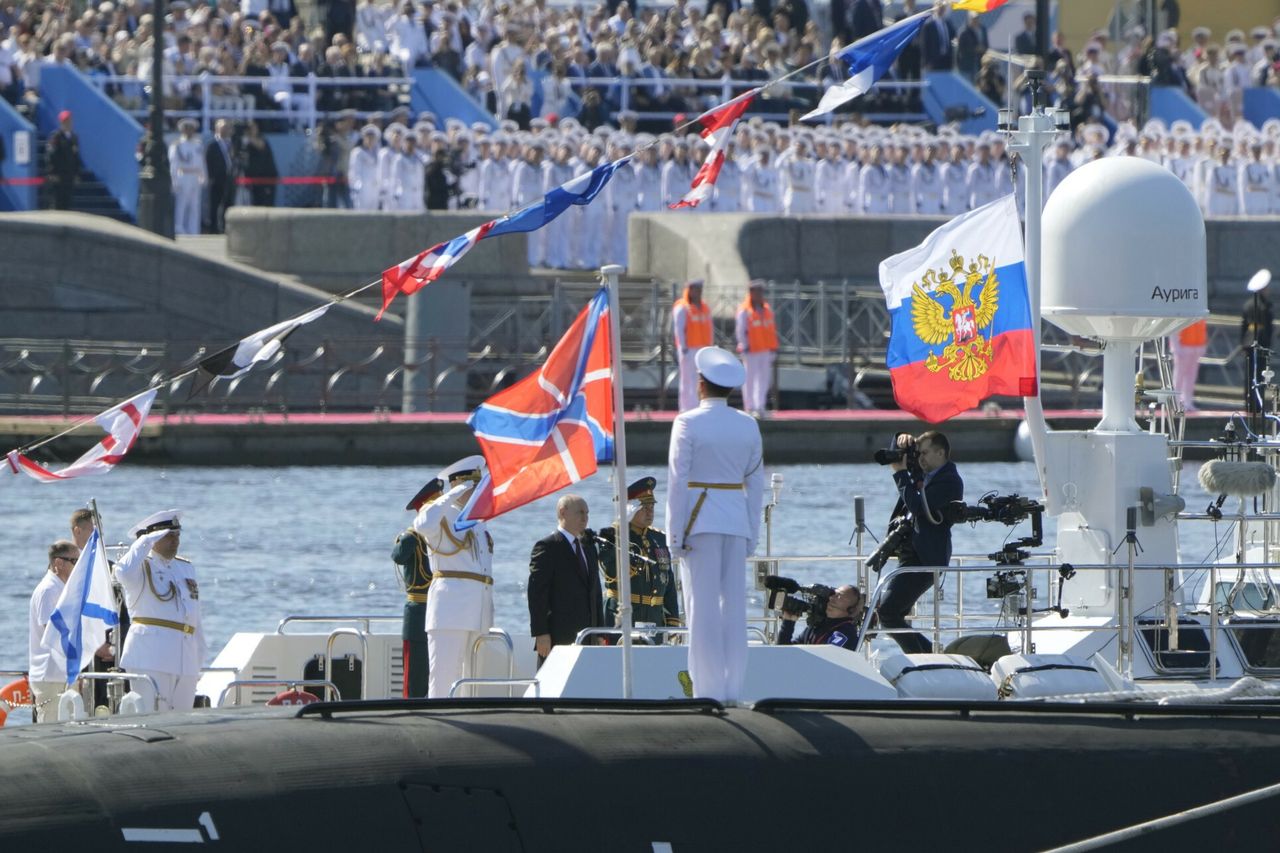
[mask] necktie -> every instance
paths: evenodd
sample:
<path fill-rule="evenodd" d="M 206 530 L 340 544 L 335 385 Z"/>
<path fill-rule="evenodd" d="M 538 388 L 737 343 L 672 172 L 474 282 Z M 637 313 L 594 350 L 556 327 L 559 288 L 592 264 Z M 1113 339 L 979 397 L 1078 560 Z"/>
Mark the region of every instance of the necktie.
<path fill-rule="evenodd" d="M 589 573 L 588 568 L 582 548 L 580 539 L 575 539 L 574 544 L 574 548 L 578 561 L 581 574 L 584 580 L 588 579 Z"/>

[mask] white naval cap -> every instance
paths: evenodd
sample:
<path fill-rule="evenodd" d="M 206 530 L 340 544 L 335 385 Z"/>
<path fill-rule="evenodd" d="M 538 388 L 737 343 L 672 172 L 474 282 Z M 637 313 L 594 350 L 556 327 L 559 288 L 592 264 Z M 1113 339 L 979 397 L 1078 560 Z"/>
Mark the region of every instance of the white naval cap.
<path fill-rule="evenodd" d="M 484 473 L 486 469 L 486 463 L 483 456 L 478 454 L 466 457 L 457 461 L 439 472 L 436 477 L 451 485 L 453 481 L 466 478 L 478 480 Z"/>
<path fill-rule="evenodd" d="M 695 363 L 698 373 L 709 382 L 724 388 L 738 388 L 746 381 L 745 369 L 741 362 L 731 353 L 719 347 L 707 346 L 698 350 L 695 357 Z"/>
<path fill-rule="evenodd" d="M 130 535 L 135 539 L 145 534 L 161 530 L 181 530 L 180 524 L 181 512 L 175 508 L 154 513 L 136 524 L 130 531 Z"/>

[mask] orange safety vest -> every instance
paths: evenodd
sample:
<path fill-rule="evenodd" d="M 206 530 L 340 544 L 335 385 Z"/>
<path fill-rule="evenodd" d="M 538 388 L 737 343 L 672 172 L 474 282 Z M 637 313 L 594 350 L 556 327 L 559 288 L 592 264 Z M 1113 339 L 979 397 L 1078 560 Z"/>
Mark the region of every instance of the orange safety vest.
<path fill-rule="evenodd" d="M 683 294 L 673 307 L 673 311 L 683 306 L 686 310 L 685 342 L 688 349 L 710 346 L 713 342 L 713 331 L 711 310 L 705 301 L 698 305 L 693 305 L 689 300 L 687 287 Z"/>
<path fill-rule="evenodd" d="M 1185 346 L 1203 346 L 1207 344 L 1207 323 L 1204 319 L 1193 323 L 1181 330 L 1179 334 L 1179 342 Z"/>
<path fill-rule="evenodd" d="M 762 309 L 758 311 L 754 309 L 748 296 L 739 307 L 739 311 L 747 311 L 747 343 L 750 352 L 778 351 L 778 343 L 772 310 L 767 302 L 763 303 Z"/>

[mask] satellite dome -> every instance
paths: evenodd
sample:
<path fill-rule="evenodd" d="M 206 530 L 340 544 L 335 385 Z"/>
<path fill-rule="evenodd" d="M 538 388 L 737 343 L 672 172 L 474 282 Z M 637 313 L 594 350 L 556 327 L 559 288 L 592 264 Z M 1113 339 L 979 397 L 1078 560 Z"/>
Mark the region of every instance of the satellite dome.
<path fill-rule="evenodd" d="M 1042 222 L 1042 316 L 1069 333 L 1106 340 L 1143 340 L 1166 335 L 1207 314 L 1206 242 L 1203 216 L 1189 189 L 1170 172 L 1140 157 L 1115 157 L 1093 161 L 1075 170 L 1054 190 L 1045 207 Z"/>

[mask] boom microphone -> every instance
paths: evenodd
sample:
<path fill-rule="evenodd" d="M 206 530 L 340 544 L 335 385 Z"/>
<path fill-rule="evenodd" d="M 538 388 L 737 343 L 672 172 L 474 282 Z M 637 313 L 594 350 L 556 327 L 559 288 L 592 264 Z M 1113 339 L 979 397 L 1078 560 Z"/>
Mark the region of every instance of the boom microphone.
<path fill-rule="evenodd" d="M 1199 483 L 1209 494 L 1228 495 L 1243 497 L 1258 495 L 1270 490 L 1275 484 L 1277 476 L 1274 467 L 1266 462 L 1250 461 L 1211 460 L 1200 467 L 1198 474 Z"/>

